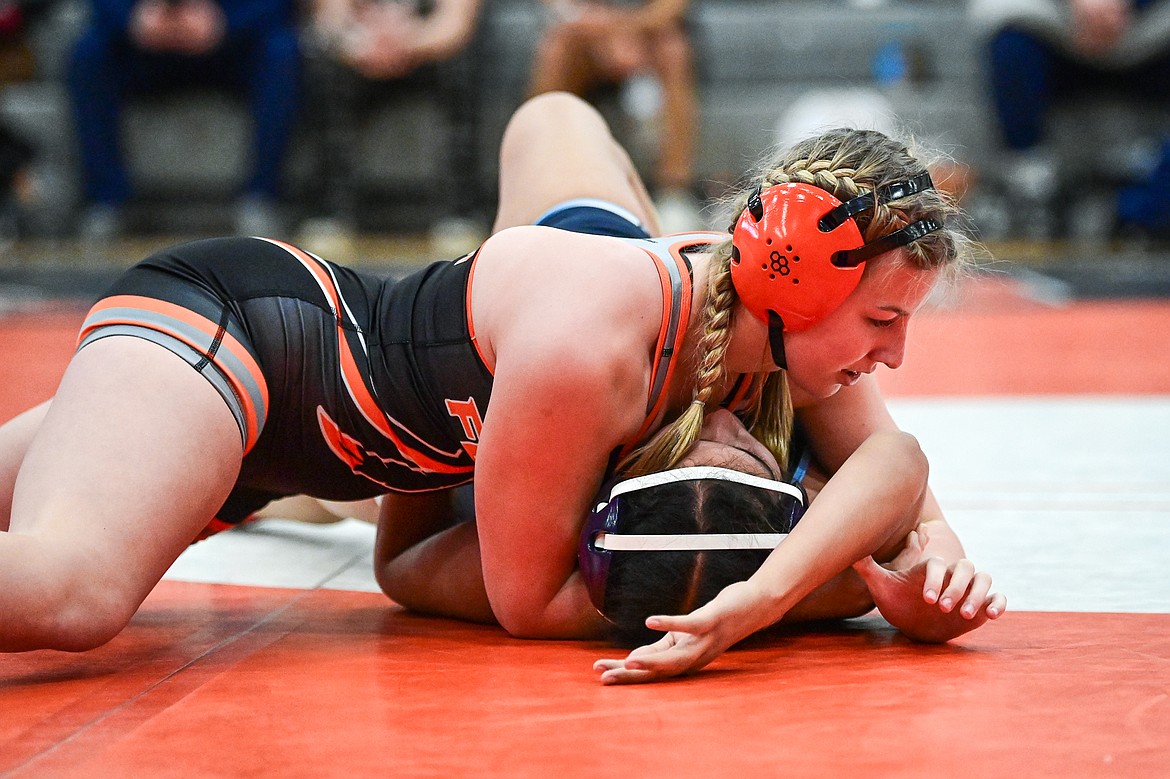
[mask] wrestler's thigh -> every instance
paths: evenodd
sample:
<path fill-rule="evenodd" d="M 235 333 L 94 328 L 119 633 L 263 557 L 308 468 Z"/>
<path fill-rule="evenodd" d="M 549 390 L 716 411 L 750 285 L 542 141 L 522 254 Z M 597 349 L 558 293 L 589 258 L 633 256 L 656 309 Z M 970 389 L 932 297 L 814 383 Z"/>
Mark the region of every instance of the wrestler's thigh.
<path fill-rule="evenodd" d="M 518 110 L 507 127 L 501 147 L 499 208 L 493 232 L 509 227 L 531 224 L 552 207 L 576 198 L 596 198 L 610 202 L 629 210 L 642 221 L 652 235 L 658 233 L 656 211 L 626 152 L 614 139 L 601 115 L 584 101 L 566 93 L 548 93 L 531 99 Z"/>
<path fill-rule="evenodd" d="M 139 604 L 170 565 L 214 515 L 233 486 L 242 458 L 241 436 L 232 413 L 213 386 L 184 361 L 159 345 L 135 337 L 111 336 L 87 345 L 73 358 L 25 456 L 16 481 L 12 506 L 11 530 L 36 540 L 44 564 L 64 566 L 74 576 L 91 576 L 94 586 L 105 586 L 119 602 Z"/>
<path fill-rule="evenodd" d="M 12 499 L 17 474 L 30 444 L 37 431 L 49 405 L 47 401 L 8 421 L 0 427 L 0 531 L 8 531 Z"/>

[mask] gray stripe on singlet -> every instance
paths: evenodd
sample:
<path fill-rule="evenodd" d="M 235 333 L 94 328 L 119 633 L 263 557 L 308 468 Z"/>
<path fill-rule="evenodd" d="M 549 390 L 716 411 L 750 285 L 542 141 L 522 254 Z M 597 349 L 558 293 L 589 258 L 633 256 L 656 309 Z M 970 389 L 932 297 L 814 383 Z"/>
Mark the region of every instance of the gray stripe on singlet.
<path fill-rule="evenodd" d="M 203 364 L 199 372 L 223 398 L 234 418 L 240 431 L 242 446 L 246 448 L 248 440 L 247 416 L 241 400 L 218 365 L 200 352 L 174 336 L 143 325 L 131 324 L 98 325 L 78 344 L 78 351 L 92 343 L 105 337 L 122 335 L 140 338 L 159 345 L 176 355 L 193 367 Z M 262 428 L 265 419 L 261 417 L 259 421 Z M 253 395 L 254 402 L 259 400 Z"/>
<path fill-rule="evenodd" d="M 207 358 L 214 341 L 212 336 L 194 326 L 172 317 L 145 309 L 130 307 L 113 307 L 91 314 L 83 325 L 83 330 L 94 327 L 103 328 L 116 324 L 126 324 L 126 319 L 146 329 L 166 333 L 175 333 L 181 343 L 184 339 L 197 345 L 196 352 L 202 351 L 201 357 Z M 214 360 L 223 362 L 223 369 L 238 380 L 250 398 L 257 413 L 258 435 L 265 423 L 267 415 L 264 388 L 260 386 L 250 370 L 232 351 L 221 345 L 215 353 Z M 246 351 L 245 347 L 240 342 L 240 347 Z M 217 328 L 219 324 L 212 322 Z"/>

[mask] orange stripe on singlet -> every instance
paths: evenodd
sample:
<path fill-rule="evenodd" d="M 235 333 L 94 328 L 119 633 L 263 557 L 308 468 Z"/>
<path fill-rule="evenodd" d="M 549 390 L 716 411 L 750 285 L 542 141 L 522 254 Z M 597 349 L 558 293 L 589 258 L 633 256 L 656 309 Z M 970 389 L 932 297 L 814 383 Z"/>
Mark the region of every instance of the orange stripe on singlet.
<path fill-rule="evenodd" d="M 494 376 L 494 366 L 489 363 L 479 344 L 474 325 L 472 314 L 472 291 L 475 272 L 479 253 L 479 248 L 467 257 L 457 260 L 456 264 L 463 262 L 470 262 L 472 266 L 469 270 L 465 290 L 465 316 L 470 340 L 481 362 L 490 375 Z"/>
<path fill-rule="evenodd" d="M 120 308 L 148 311 L 183 323 L 203 333 L 213 340 L 219 338 L 220 348 L 226 349 L 244 366 L 259 389 L 265 409 L 269 403 L 266 378 L 249 351 L 219 324 L 185 308 L 169 302 L 147 297 L 131 295 L 116 295 L 101 300 L 90 309 L 87 319 L 98 313 Z M 248 418 L 245 451 L 249 451 L 256 441 L 261 425 L 259 414 L 248 388 L 223 361 L 207 355 L 206 344 L 197 343 L 180 331 L 168 329 L 162 331 L 208 357 L 231 385 Z M 161 324 L 126 318 L 106 318 L 82 329 L 78 339 L 79 344 L 95 330 L 112 325 L 130 325 L 161 330 Z"/>
<path fill-rule="evenodd" d="M 454 474 L 473 471 L 473 466 L 455 466 L 437 459 L 406 443 L 394 429 L 389 418 L 368 388 L 365 378 L 352 352 L 343 326 L 348 315 L 340 292 L 332 276 L 317 258 L 294 246 L 272 239 L 266 239 L 289 252 L 314 276 L 330 304 L 337 323 L 338 357 L 342 377 L 351 398 L 365 419 L 380 433 L 392 442 L 402 455 L 412 460 L 415 464 L 432 472 Z M 459 452 L 451 453 L 435 448 L 437 452 L 453 459 L 459 456 Z M 358 333 L 362 332 L 355 322 L 350 324 Z"/>
<path fill-rule="evenodd" d="M 643 424 L 630 443 L 622 448 L 619 457 L 623 457 L 633 450 L 654 427 L 668 400 L 668 391 L 678 363 L 677 357 L 682 347 L 690 320 L 693 294 L 693 282 L 689 264 L 683 255 L 685 249 L 712 241 L 697 239 L 695 234 L 690 234 L 668 246 L 668 258 L 664 259 L 650 250 L 643 249 L 654 262 L 660 280 L 663 303 L 662 322 L 655 348 L 656 357 L 651 376 L 647 415 Z M 676 313 L 673 304 L 674 291 L 670 272 L 665 262 L 672 262 L 680 280 L 680 296 Z M 670 321 L 677 312 L 677 327 L 672 337 L 670 333 Z M 722 234 L 711 233 L 710 237 L 723 238 Z M 659 389 L 655 395 L 656 385 Z"/>

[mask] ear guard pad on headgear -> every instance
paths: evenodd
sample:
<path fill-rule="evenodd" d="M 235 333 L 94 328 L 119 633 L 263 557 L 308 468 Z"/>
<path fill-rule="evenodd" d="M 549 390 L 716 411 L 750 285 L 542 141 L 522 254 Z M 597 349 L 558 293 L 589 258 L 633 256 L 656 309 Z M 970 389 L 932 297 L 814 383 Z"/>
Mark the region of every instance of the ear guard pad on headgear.
<path fill-rule="evenodd" d="M 752 197 L 733 229 L 732 281 L 739 297 L 748 311 L 765 323 L 770 323 L 770 312 L 779 315 L 785 331 L 800 331 L 812 326 L 840 305 L 856 287 L 862 275 L 863 265 L 843 266 L 833 263 L 839 253 L 863 247 L 864 240 L 856 223 L 850 217 L 828 230 L 822 230 L 817 222 L 843 204 L 824 189 L 807 184 L 787 183 L 770 187 Z"/>
<path fill-rule="evenodd" d="M 820 187 L 796 183 L 779 184 L 754 193 L 734 226 L 731 271 L 733 285 L 747 310 L 770 327 L 773 352 L 777 365 L 785 368 L 781 331 L 798 332 L 816 324 L 841 305 L 859 284 L 866 260 L 909 243 L 943 227 L 936 219 L 921 219 L 866 244 L 853 217 L 884 203 L 934 188 L 928 171 L 913 178 L 881 187 L 877 193 L 865 193 L 843 203 Z"/>

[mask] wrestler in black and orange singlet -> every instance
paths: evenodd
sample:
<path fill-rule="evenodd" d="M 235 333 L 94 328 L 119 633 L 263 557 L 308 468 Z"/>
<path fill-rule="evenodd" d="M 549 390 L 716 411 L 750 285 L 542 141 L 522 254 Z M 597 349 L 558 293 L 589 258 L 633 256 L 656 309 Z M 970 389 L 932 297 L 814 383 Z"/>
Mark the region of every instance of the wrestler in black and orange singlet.
<path fill-rule="evenodd" d="M 418 492 L 448 488 L 471 481 L 480 431 L 488 408 L 492 379 L 473 342 L 468 323 L 469 281 L 475 257 L 438 262 L 398 281 L 343 268 L 289 245 L 261 238 L 222 238 L 194 242 L 162 251 L 129 270 L 91 311 L 84 324 L 78 348 L 105 336 L 122 334 L 145 338 L 165 346 L 200 371 L 224 398 L 240 426 L 244 456 L 238 482 L 213 525 L 235 524 L 277 497 L 300 493 L 333 500 L 356 500 L 390 492 Z M 691 295 L 689 267 L 679 246 L 711 243 L 712 233 L 656 240 L 635 240 L 657 264 L 663 284 L 664 314 L 648 408 L 649 420 L 656 416 L 671 369 L 674 349 L 686 326 Z M 631 239 L 643 232 L 625 222 Z"/>

